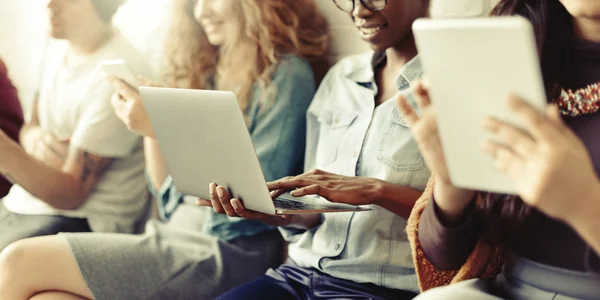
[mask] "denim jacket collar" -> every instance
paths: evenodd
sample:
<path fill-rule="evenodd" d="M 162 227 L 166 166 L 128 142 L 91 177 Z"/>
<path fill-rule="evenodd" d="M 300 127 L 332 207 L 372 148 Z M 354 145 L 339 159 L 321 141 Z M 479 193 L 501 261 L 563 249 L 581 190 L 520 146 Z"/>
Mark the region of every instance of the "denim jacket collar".
<path fill-rule="evenodd" d="M 356 64 L 352 67 L 346 75 L 346 78 L 356 82 L 358 84 L 364 86 L 368 86 L 373 84 L 375 80 L 375 75 L 374 70 L 379 67 L 385 64 L 387 58 L 385 52 L 381 52 L 377 53 L 372 53 L 372 58 L 369 62 L 365 59 L 362 63 Z M 414 80 L 421 78 L 424 72 L 421 63 L 420 58 L 417 56 L 409 61 L 401 70 L 396 79 L 396 86 L 399 91 L 403 91 L 409 88 Z M 371 63 L 371 67 L 366 67 L 366 63 Z"/>

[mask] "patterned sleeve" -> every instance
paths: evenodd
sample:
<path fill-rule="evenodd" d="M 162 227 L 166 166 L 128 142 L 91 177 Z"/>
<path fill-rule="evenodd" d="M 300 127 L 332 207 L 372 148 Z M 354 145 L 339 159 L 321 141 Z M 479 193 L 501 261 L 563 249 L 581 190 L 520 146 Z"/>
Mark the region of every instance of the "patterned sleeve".
<path fill-rule="evenodd" d="M 421 221 L 428 206 L 433 207 L 427 203 L 433 199 L 433 179 L 430 179 L 427 187 L 420 199 L 416 203 L 408 222 L 407 230 L 412 249 L 413 257 L 419 282 L 419 286 L 422 291 L 441 286 L 470 279 L 492 277 L 500 273 L 503 261 L 504 248 L 500 245 L 493 245 L 487 242 L 486 236 L 478 236 L 473 248 L 463 265 L 451 270 L 442 270 L 435 266 L 428 258 L 421 243 L 419 226 Z"/>

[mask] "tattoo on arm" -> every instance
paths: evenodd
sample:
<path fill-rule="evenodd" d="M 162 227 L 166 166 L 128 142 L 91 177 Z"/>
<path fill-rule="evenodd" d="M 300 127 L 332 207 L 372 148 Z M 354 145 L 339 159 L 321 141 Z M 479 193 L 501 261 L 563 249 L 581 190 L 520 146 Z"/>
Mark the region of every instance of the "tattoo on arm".
<path fill-rule="evenodd" d="M 78 157 L 77 159 L 81 166 L 82 167 L 81 172 L 80 180 L 85 183 L 91 178 L 97 178 L 101 176 L 111 164 L 113 160 L 112 158 L 107 158 L 99 157 L 95 155 L 89 153 L 83 150 L 75 150 L 78 151 Z"/>

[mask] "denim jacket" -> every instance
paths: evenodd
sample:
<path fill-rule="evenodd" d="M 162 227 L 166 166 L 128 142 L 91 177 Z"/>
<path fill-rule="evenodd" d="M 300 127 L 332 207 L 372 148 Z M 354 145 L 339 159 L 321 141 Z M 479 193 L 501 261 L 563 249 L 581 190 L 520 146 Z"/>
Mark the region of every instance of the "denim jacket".
<path fill-rule="evenodd" d="M 272 104 L 264 109 L 260 107 L 261 89 L 255 88 L 252 95 L 251 103 L 246 113 L 249 119 L 249 130 L 254 147 L 266 180 L 271 181 L 287 176 L 294 175 L 301 169 L 304 155 L 306 126 L 306 113 L 316 90 L 313 73 L 308 63 L 297 56 L 289 55 L 283 57 L 272 78 L 276 91 L 276 96 Z M 252 220 L 245 220 L 217 214 L 209 208 L 210 214 L 208 233 L 230 242 L 240 236 L 251 236 L 273 228 L 261 222 Z M 158 192 L 149 184 L 150 190 L 158 201 L 159 215 L 164 220 L 168 220 L 171 215 L 183 201 L 184 195 L 178 192 L 170 175 L 165 181 Z"/>
<path fill-rule="evenodd" d="M 344 59 L 329 71 L 316 95 L 308 111 L 307 148 L 305 170 L 317 168 L 343 175 L 376 178 L 400 185 L 423 190 L 429 178 L 430 174 L 403 117 L 398 111 L 393 98 L 376 107 L 375 100 L 377 89 L 373 68 L 385 63 L 385 55 L 368 53 Z M 290 243 L 289 257 L 301 267 L 314 268 L 335 277 L 361 283 L 370 283 L 389 288 L 418 291 L 411 253 L 405 229 L 407 223 L 405 219 L 379 206 L 371 205 L 372 211 L 368 212 L 324 214 L 322 224 L 309 230 L 280 229 Z M 422 76 L 420 61 L 417 57 L 406 65 L 396 80 L 398 89 L 407 95 L 409 102 L 414 102 L 410 89 L 411 83 Z"/>

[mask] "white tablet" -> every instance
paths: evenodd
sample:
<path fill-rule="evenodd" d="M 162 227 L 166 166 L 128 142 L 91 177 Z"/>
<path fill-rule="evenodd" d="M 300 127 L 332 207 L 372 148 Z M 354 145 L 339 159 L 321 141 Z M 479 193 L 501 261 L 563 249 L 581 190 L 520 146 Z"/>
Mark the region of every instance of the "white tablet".
<path fill-rule="evenodd" d="M 493 18 L 431 20 L 425 19 L 418 20 L 412 25 L 421 61 L 430 85 L 430 94 L 437 118 L 441 142 L 453 184 L 460 187 L 502 193 L 515 193 L 515 188 L 509 179 L 494 168 L 492 159 L 482 151 L 480 145 L 487 136 L 482 129 L 483 118 L 493 116 L 519 126 L 523 126 L 508 108 L 507 100 L 510 93 L 518 95 L 542 111 L 547 103 L 533 29 L 529 21 L 520 17 L 495 17 Z"/>

